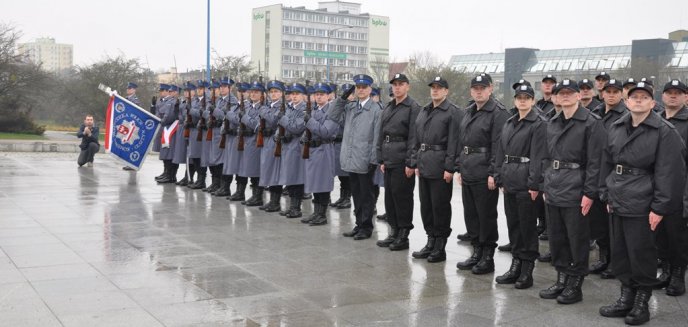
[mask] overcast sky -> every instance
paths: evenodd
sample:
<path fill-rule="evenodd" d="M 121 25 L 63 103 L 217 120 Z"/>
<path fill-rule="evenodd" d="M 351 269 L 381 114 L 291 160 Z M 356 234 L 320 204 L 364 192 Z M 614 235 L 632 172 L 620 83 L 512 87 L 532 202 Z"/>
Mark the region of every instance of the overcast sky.
<path fill-rule="evenodd" d="M 390 55 L 393 60 L 404 61 L 413 53 L 430 50 L 446 63 L 451 55 L 496 52 L 511 47 L 527 47 L 550 49 L 630 44 L 632 39 L 666 38 L 671 30 L 688 29 L 688 0 L 622 1 L 581 0 L 575 1 L 532 0 L 512 1 L 481 0 L 477 1 L 406 1 L 363 0 L 362 11 L 390 17 Z M 168 69 L 176 64 L 180 71 L 198 68 L 205 64 L 206 34 L 206 0 L 124 0 L 112 1 L 88 0 L 37 0 L 23 1 L 1 0 L 0 23 L 10 23 L 23 32 L 22 41 L 32 41 L 38 37 L 54 37 L 58 43 L 74 44 L 74 64 L 85 65 L 119 54 L 139 58 L 153 70 Z M 250 55 L 251 8 L 280 3 L 276 0 L 211 0 L 211 46 L 222 55 Z M 317 8 L 318 0 L 287 0 L 282 2 L 286 6 L 305 6 L 310 9 Z"/>

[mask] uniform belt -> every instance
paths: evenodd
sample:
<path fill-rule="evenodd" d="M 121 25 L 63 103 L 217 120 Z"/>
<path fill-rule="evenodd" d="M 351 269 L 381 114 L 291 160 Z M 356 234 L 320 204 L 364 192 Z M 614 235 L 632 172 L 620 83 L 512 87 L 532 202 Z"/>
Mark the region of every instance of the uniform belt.
<path fill-rule="evenodd" d="M 526 157 L 515 156 L 505 155 L 504 162 L 505 163 L 526 163 L 530 162 L 530 158 Z"/>
<path fill-rule="evenodd" d="M 652 173 L 647 170 L 643 169 L 630 167 L 619 164 L 615 164 L 615 173 L 619 175 L 651 175 Z"/>
<path fill-rule="evenodd" d="M 407 140 L 408 139 L 402 136 L 397 136 L 385 135 L 384 140 L 384 142 L 388 143 L 393 142 L 406 142 Z"/>
<path fill-rule="evenodd" d="M 581 167 L 580 164 L 571 162 L 566 162 L 558 160 L 553 160 L 552 163 L 552 169 L 556 170 L 563 169 L 578 169 Z"/>
<path fill-rule="evenodd" d="M 325 144 L 332 144 L 332 141 L 313 140 L 306 142 L 302 142 L 302 144 L 308 143 L 311 148 L 315 148 Z"/>
<path fill-rule="evenodd" d="M 336 136 L 334 140 L 333 139 L 333 143 L 342 143 L 343 139 L 343 136 Z"/>
<path fill-rule="evenodd" d="M 274 138 L 275 142 L 288 143 L 292 141 L 293 137 L 289 136 L 283 136 L 275 135 Z"/>
<path fill-rule="evenodd" d="M 232 129 L 231 129 L 229 130 L 228 130 L 226 134 L 230 135 L 231 136 L 236 136 L 238 134 L 236 130 Z"/>
<path fill-rule="evenodd" d="M 445 145 L 436 145 L 424 144 L 424 143 L 420 145 L 420 151 L 431 151 L 429 150 L 438 151 L 442 151 L 447 149 L 447 146 Z"/>
<path fill-rule="evenodd" d="M 254 136 L 256 132 L 248 130 L 244 130 L 243 132 L 239 132 L 244 135 L 242 136 L 249 137 Z"/>
<path fill-rule="evenodd" d="M 464 146 L 463 151 L 464 154 L 481 153 L 486 153 L 488 152 L 488 148 L 484 147 L 474 147 Z"/>

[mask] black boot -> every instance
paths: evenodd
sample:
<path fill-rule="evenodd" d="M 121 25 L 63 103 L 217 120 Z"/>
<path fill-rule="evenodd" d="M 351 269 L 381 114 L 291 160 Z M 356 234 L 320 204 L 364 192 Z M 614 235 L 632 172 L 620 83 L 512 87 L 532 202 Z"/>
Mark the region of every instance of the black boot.
<path fill-rule="evenodd" d="M 155 177 L 155 181 L 157 181 L 164 178 L 168 175 L 168 170 L 169 170 L 168 166 L 169 166 L 167 162 L 165 161 L 163 161 L 164 170 L 163 170 L 162 174 L 159 175 Z"/>
<path fill-rule="evenodd" d="M 322 204 L 318 204 L 316 217 L 310 222 L 309 226 L 319 226 L 327 224 L 327 208 L 328 210 L 327 204 L 329 200 Z"/>
<path fill-rule="evenodd" d="M 473 274 L 477 274 L 477 275 L 490 273 L 494 271 L 494 261 L 493 257 L 494 257 L 495 248 L 491 247 L 483 248 L 483 254 L 479 262 L 471 269 Z"/>
<path fill-rule="evenodd" d="M 246 184 L 237 184 L 237 187 L 235 192 L 229 197 L 227 198 L 231 201 L 244 201 L 245 199 L 245 194 Z"/>
<path fill-rule="evenodd" d="M 421 259 L 427 258 L 429 256 L 433 249 L 436 241 L 435 237 L 429 236 L 428 235 L 426 245 L 420 250 L 412 253 L 412 257 L 414 258 Z"/>
<path fill-rule="evenodd" d="M 250 207 L 253 206 L 259 206 L 263 205 L 263 188 L 262 188 L 258 186 L 252 186 L 252 197 L 248 200 L 245 203 L 245 205 Z"/>
<path fill-rule="evenodd" d="M 295 197 L 290 197 L 290 201 L 291 203 L 289 212 L 285 215 L 287 219 L 288 218 L 298 218 L 302 216 L 301 206 L 302 196 L 299 196 Z"/>
<path fill-rule="evenodd" d="M 471 270 L 480 260 L 482 256 L 483 250 L 483 248 L 477 245 L 473 245 L 473 252 L 471 256 L 466 260 L 462 262 L 458 262 L 456 266 L 457 266 L 458 269 L 463 270 Z"/>
<path fill-rule="evenodd" d="M 437 262 L 441 262 L 446 260 L 446 255 L 445 248 L 447 240 L 447 237 L 437 237 L 432 251 L 427 258 L 427 261 L 432 263 Z"/>
<path fill-rule="evenodd" d="M 600 247 L 599 250 L 599 260 L 593 264 L 590 268 L 590 273 L 593 274 L 600 274 L 605 270 L 606 270 L 609 265 L 609 248 L 605 247 Z"/>
<path fill-rule="evenodd" d="M 553 285 L 546 289 L 539 292 L 539 296 L 544 299 L 555 299 L 563 292 L 566 287 L 568 279 L 568 275 L 562 272 L 557 272 L 557 281 Z"/>
<path fill-rule="evenodd" d="M 536 228 L 538 235 L 542 234 L 546 229 L 546 222 L 544 217 L 540 218 L 538 218 L 538 222 Z"/>
<path fill-rule="evenodd" d="M 512 248 L 512 244 L 510 243 L 508 243 L 504 245 L 498 247 L 498 250 L 501 252 L 511 252 Z"/>
<path fill-rule="evenodd" d="M 319 211 L 318 210 L 320 205 L 317 203 L 313 203 L 313 207 L 314 207 L 312 214 L 306 217 L 303 217 L 300 221 L 305 224 L 309 224 L 315 219 L 318 214 Z"/>
<path fill-rule="evenodd" d="M 184 178 L 175 183 L 176 185 L 181 186 L 187 186 L 189 182 L 188 176 L 189 175 L 185 174 Z"/>
<path fill-rule="evenodd" d="M 582 285 L 584 280 L 584 276 L 569 276 L 566 287 L 560 295 L 556 299 L 558 303 L 563 304 L 571 304 L 576 303 L 582 301 L 583 297 L 582 290 Z"/>
<path fill-rule="evenodd" d="M 270 200 L 268 204 L 265 208 L 264 210 L 267 212 L 276 212 L 280 211 L 280 205 L 281 193 L 279 192 L 274 191 L 270 192 Z"/>
<path fill-rule="evenodd" d="M 231 194 L 230 186 L 231 184 L 231 180 L 229 175 L 223 175 L 220 179 L 220 186 L 213 194 L 214 196 L 223 197 L 230 196 Z"/>
<path fill-rule="evenodd" d="M 515 289 L 526 289 L 532 287 L 533 283 L 533 277 L 532 275 L 534 267 L 534 261 L 530 261 L 522 260 L 521 271 L 519 276 L 515 283 Z"/>
<path fill-rule="evenodd" d="M 335 207 L 338 209 L 344 209 L 351 208 L 351 193 L 349 190 L 345 190 L 344 193 L 342 202 L 338 203 L 340 204 Z"/>
<path fill-rule="evenodd" d="M 457 235 L 457 239 L 460 241 L 470 241 L 471 237 L 469 235 L 467 231 L 466 233 Z"/>
<path fill-rule="evenodd" d="M 206 184 L 205 182 L 206 178 L 206 174 L 204 172 L 203 174 L 199 173 L 197 178 L 196 182 L 192 183 L 187 186 L 191 189 L 201 189 L 206 188 Z"/>
<path fill-rule="evenodd" d="M 397 251 L 404 250 L 409 248 L 409 243 L 408 236 L 410 232 L 410 230 L 406 228 L 400 228 L 398 232 L 398 234 L 396 238 L 389 246 L 390 251 Z"/>
<path fill-rule="evenodd" d="M 636 290 L 632 288 L 627 286 L 621 285 L 621 293 L 619 298 L 613 304 L 601 307 L 599 310 L 600 314 L 605 317 L 624 317 L 632 310 L 636 294 Z"/>
<path fill-rule="evenodd" d="M 520 259 L 516 258 L 512 258 L 512 262 L 510 267 L 508 271 L 504 274 L 500 276 L 496 277 L 495 281 L 499 284 L 514 284 L 519 277 L 521 272 L 522 263 Z"/>
<path fill-rule="evenodd" d="M 218 176 L 214 175 L 211 174 L 211 184 L 206 187 L 207 188 L 202 189 L 203 192 L 211 192 L 215 190 L 219 185 L 220 180 Z"/>
<path fill-rule="evenodd" d="M 651 296 L 651 289 L 638 289 L 634 300 L 633 307 L 630 312 L 626 315 L 625 319 L 625 323 L 629 325 L 638 325 L 646 323 L 650 320 L 650 315 L 648 306 L 648 302 Z"/>
<path fill-rule="evenodd" d="M 662 259 L 660 264 L 661 270 L 662 271 L 660 275 L 657 279 L 658 279 L 658 282 L 654 288 L 661 289 L 669 286 L 669 284 L 671 276 L 671 265 L 668 260 L 664 259 Z"/>
<path fill-rule="evenodd" d="M 160 179 L 157 182 L 161 184 L 176 183 L 176 175 L 178 166 L 173 165 L 170 161 L 168 164 L 167 176 Z"/>
<path fill-rule="evenodd" d="M 685 276 L 686 266 L 674 266 L 671 271 L 671 277 L 669 283 L 665 291 L 667 295 L 672 296 L 679 296 L 685 294 Z"/>
<path fill-rule="evenodd" d="M 376 245 L 380 247 L 389 247 L 396 239 L 398 235 L 399 231 L 398 229 L 390 227 L 390 231 L 386 239 L 380 240 L 376 242 Z"/>
<path fill-rule="evenodd" d="M 340 196 L 335 202 L 329 203 L 330 208 L 331 207 L 335 207 L 336 208 L 344 199 L 345 193 L 346 191 L 342 188 L 340 188 Z"/>

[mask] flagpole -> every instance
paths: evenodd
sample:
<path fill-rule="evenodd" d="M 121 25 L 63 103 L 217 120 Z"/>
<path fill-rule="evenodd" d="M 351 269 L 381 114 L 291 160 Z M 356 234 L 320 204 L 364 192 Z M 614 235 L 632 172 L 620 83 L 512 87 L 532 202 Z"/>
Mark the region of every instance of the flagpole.
<path fill-rule="evenodd" d="M 206 77 L 208 82 L 210 83 L 211 79 L 210 64 L 210 0 L 207 0 L 207 39 L 206 60 Z"/>

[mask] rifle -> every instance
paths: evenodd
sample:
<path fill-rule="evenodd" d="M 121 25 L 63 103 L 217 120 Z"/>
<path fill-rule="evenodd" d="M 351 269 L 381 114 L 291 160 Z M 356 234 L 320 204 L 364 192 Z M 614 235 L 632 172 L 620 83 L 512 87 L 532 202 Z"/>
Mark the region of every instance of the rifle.
<path fill-rule="evenodd" d="M 191 113 L 190 115 L 191 103 L 191 90 L 188 90 L 189 94 L 187 97 L 187 106 L 186 119 L 184 127 L 184 137 L 187 141 L 187 143 L 190 136 L 190 129 L 193 123 Z M 187 81 L 187 85 L 188 87 L 188 83 Z"/>
<path fill-rule="evenodd" d="M 154 115 L 156 115 L 156 109 L 157 97 L 155 96 L 153 96 L 151 102 L 150 112 Z"/>
<path fill-rule="evenodd" d="M 216 124 L 216 119 L 214 115 L 213 116 L 213 112 L 215 108 L 216 98 L 216 93 L 214 88 L 212 94 L 211 99 L 211 103 L 210 120 L 208 130 L 206 137 L 206 141 L 212 141 L 213 137 L 213 128 Z"/>
<path fill-rule="evenodd" d="M 284 127 L 280 125 L 278 125 L 278 136 L 276 140 L 276 144 L 274 154 L 275 157 L 281 157 L 282 145 L 282 140 L 285 135 L 285 131 L 286 132 Z M 280 110 L 279 110 L 282 117 L 285 113 L 286 107 L 286 101 L 285 92 L 282 92 L 282 96 Z"/>
<path fill-rule="evenodd" d="M 221 132 L 222 137 L 219 146 L 219 148 L 224 149 L 226 145 L 226 138 L 230 131 L 230 123 L 228 119 L 228 114 L 231 109 L 231 92 L 227 95 L 227 100 L 225 114 L 223 121 L 223 128 Z"/>
<path fill-rule="evenodd" d="M 302 154 L 302 158 L 305 159 L 309 159 L 310 153 L 310 143 L 312 139 L 312 134 L 311 132 L 307 127 L 305 131 L 306 137 L 306 139 L 303 147 Z M 312 104 L 310 99 L 310 95 L 308 93 L 306 103 L 306 114 L 310 116 L 311 114 L 312 108 Z M 308 87 L 309 83 L 308 79 L 306 82 L 306 87 Z"/>
<path fill-rule="evenodd" d="M 204 112 L 206 109 L 206 95 L 204 90 L 203 98 L 201 103 L 200 118 L 197 129 L 198 129 L 197 137 L 196 141 L 198 142 L 202 142 L 203 140 L 203 135 L 202 131 L 207 129 L 207 125 L 206 120 L 203 116 Z M 198 101 L 201 101 L 200 97 Z"/>
<path fill-rule="evenodd" d="M 257 137 L 256 142 L 256 147 L 261 149 L 264 145 L 264 131 L 266 123 L 265 119 L 261 117 L 259 121 L 259 125 Z M 260 103 L 262 105 L 264 105 L 265 100 L 265 96 L 264 92 L 261 92 Z M 262 85 L 262 77 L 263 76 L 259 77 L 259 81 Z"/>
<path fill-rule="evenodd" d="M 243 151 L 244 149 L 245 144 L 244 137 L 244 133 L 246 129 L 246 125 L 242 122 L 241 121 L 245 112 L 244 98 L 243 93 L 240 92 L 240 98 L 239 109 L 240 107 L 239 117 L 240 123 L 238 135 L 238 151 Z"/>

